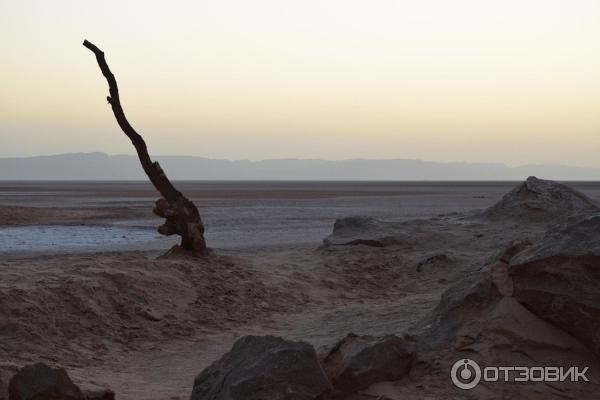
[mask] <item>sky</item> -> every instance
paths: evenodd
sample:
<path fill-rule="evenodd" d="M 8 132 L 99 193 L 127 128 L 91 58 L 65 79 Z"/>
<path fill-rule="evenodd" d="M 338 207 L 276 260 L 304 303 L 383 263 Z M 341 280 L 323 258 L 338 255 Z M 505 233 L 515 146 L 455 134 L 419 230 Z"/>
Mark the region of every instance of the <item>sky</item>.
<path fill-rule="evenodd" d="M 512 165 L 546 163 L 600 167 L 600 2 L 596 0 L 432 0 L 392 1 L 384 0 L 122 1 L 0 1 L 0 158 L 97 151 L 113 154 L 134 154 L 132 145 L 118 127 L 105 98 L 109 91 L 92 53 L 81 45 L 86 38 L 102 49 L 119 84 L 122 104 L 132 125 L 145 137 L 151 154 L 258 160 L 271 158 L 376 159 L 404 158 L 437 161 L 502 162 Z"/>

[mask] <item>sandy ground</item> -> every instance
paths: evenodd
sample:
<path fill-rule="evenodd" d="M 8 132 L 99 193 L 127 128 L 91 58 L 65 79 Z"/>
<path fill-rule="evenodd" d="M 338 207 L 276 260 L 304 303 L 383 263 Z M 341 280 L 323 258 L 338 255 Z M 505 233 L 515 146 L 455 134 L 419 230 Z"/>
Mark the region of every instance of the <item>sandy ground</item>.
<path fill-rule="evenodd" d="M 248 250 L 234 254 L 214 256 L 210 261 L 197 262 L 148 259 L 145 254 L 73 256 L 61 256 L 3 261 L 0 275 L 1 333 L 9 338 L 0 344 L 2 358 L 16 365 L 41 360 L 64 365 L 80 384 L 113 388 L 121 399 L 188 398 L 194 376 L 228 349 L 237 337 L 248 334 L 273 334 L 311 341 L 317 347 L 330 345 L 348 331 L 376 334 L 403 331 L 434 305 L 448 281 L 432 280 L 409 267 L 404 271 L 396 270 L 397 256 L 388 250 L 373 254 L 372 249 L 353 249 L 343 256 L 308 247 L 283 250 Z"/>
<path fill-rule="evenodd" d="M 270 247 L 215 252 L 211 258 L 202 261 L 157 260 L 144 253 L 69 255 L 46 257 L 17 257 L 0 263 L 0 331 L 5 339 L 0 345 L 1 358 L 14 366 L 40 360 L 66 366 L 77 382 L 87 387 L 109 387 L 117 392 L 120 399 L 181 399 L 188 398 L 194 376 L 230 348 L 235 339 L 245 334 L 274 334 L 308 341 L 318 348 L 325 348 L 350 332 L 379 335 L 404 332 L 438 303 L 441 293 L 465 273 L 475 269 L 496 251 L 496 243 L 509 241 L 477 224 L 456 223 L 436 232 L 435 238 L 405 247 L 344 246 L 332 248 L 318 248 L 314 246 Z M 430 257 L 441 252 L 449 256 L 441 264 L 427 263 Z M 469 245 L 479 240 L 477 248 Z"/>
<path fill-rule="evenodd" d="M 410 240 L 387 247 L 355 246 L 322 246 L 318 244 L 274 245 L 215 250 L 210 258 L 199 260 L 156 259 L 158 252 L 99 252 L 84 254 L 43 255 L 23 253 L 0 256 L 0 380 L 17 367 L 37 360 L 64 366 L 77 383 L 89 388 L 110 388 L 123 400 L 189 399 L 194 377 L 226 351 L 238 337 L 249 334 L 271 334 L 308 341 L 318 349 L 324 349 L 349 333 L 381 335 L 404 333 L 438 304 L 442 292 L 466 274 L 477 270 L 514 239 L 534 239 L 542 234 L 544 227 L 504 223 L 490 224 L 464 219 L 458 214 L 407 223 Z M 136 215 L 125 209 L 100 207 L 52 209 L 0 206 L 0 225 L 18 225 L 80 221 Z M 421 383 L 406 383 L 402 398 L 436 398 L 448 395 L 449 377 L 445 376 L 426 389 Z M 484 199 L 489 204 L 499 196 Z"/>
<path fill-rule="evenodd" d="M 0 226 L 12 226 L 37 225 L 49 223 L 56 224 L 71 224 L 89 221 L 111 218 L 127 217 L 131 218 L 131 211 L 123 208 L 54 208 L 29 207 L 8 206 L 2 206 L 0 209 Z"/>

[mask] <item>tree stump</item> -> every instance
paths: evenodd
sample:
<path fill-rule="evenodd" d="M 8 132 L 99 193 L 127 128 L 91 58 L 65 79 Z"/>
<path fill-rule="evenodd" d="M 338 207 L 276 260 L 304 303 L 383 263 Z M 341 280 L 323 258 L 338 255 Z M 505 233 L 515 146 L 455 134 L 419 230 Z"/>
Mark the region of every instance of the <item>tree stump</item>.
<path fill-rule="evenodd" d="M 158 163 L 152 161 L 148 153 L 146 144 L 142 136 L 137 133 L 127 120 L 120 102 L 117 83 L 105 60 L 104 52 L 86 39 L 82 44 L 94 53 L 101 71 L 109 86 L 109 95 L 106 99 L 111 106 L 118 124 L 124 133 L 128 136 L 135 148 L 141 164 L 146 174 L 153 185 L 163 197 L 156 201 L 154 209 L 155 214 L 166 219 L 165 223 L 158 228 L 158 232 L 167 236 L 176 234 L 181 236 L 181 247 L 194 256 L 203 256 L 209 254 L 204 237 L 204 227 L 197 207 L 179 191 L 175 188 Z"/>

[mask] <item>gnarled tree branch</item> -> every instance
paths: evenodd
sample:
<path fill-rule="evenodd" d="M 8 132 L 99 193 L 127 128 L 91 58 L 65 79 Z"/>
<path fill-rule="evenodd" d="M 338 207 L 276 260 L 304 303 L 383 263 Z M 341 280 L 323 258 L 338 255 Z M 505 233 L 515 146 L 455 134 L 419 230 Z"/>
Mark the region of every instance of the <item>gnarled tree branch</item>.
<path fill-rule="evenodd" d="M 152 161 L 148 153 L 146 144 L 142 136 L 137 133 L 128 121 L 121 106 L 117 82 L 106 62 L 103 51 L 86 39 L 82 44 L 94 53 L 102 73 L 108 82 L 110 96 L 107 96 L 107 101 L 111 106 L 115 117 L 122 131 L 128 136 L 135 148 L 143 169 L 153 185 L 163 197 L 156 202 L 153 212 L 167 220 L 158 230 L 161 234 L 168 235 L 177 234 L 182 237 L 181 246 L 197 255 L 204 255 L 208 252 L 204 237 L 204 228 L 198 210 L 195 205 L 174 187 L 158 163 Z"/>

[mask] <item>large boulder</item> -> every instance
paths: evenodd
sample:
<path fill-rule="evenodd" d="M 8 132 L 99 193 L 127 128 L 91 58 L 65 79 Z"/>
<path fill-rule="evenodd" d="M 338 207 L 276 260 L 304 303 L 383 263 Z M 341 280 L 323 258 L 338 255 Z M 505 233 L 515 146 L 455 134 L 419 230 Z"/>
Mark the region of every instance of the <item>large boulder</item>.
<path fill-rule="evenodd" d="M 324 358 L 322 364 L 335 389 L 343 393 L 350 393 L 358 391 L 380 382 L 399 380 L 409 372 L 414 356 L 414 350 L 412 345 L 404 340 L 394 335 L 390 335 L 382 337 L 364 336 L 359 336 L 351 333 L 339 342 Z"/>
<path fill-rule="evenodd" d="M 577 338 L 600 356 L 600 214 L 580 218 L 550 230 L 543 239 L 516 255 L 511 262 L 509 273 L 513 283 L 515 298 L 535 314 Z"/>
<path fill-rule="evenodd" d="M 236 341 L 231 350 L 199 374 L 194 382 L 191 400 L 311 400 L 324 393 L 330 388 L 330 384 L 318 361 L 314 348 L 307 343 L 291 341 L 272 336 L 245 336 Z"/>
<path fill-rule="evenodd" d="M 12 378 L 9 384 L 9 400 L 85 400 L 83 392 L 72 382 L 64 368 L 52 368 L 42 363 L 38 363 L 23 368 Z"/>
<path fill-rule="evenodd" d="M 600 211 L 599 207 L 592 199 L 568 186 L 549 180 L 544 180 L 533 177 L 529 177 L 526 181 L 520 184 L 504 196 L 500 201 L 483 212 L 482 217 L 492 220 L 516 220 L 522 222 L 551 222 L 565 218 L 572 215 L 591 213 Z"/>

